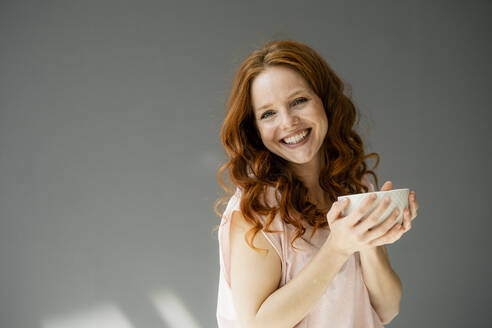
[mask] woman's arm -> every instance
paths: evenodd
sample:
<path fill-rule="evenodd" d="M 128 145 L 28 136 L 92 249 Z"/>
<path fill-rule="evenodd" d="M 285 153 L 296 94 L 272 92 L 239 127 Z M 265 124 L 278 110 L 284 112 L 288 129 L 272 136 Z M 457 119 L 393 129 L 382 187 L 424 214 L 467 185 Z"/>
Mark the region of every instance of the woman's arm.
<path fill-rule="evenodd" d="M 372 305 L 384 323 L 389 323 L 399 313 L 400 303 L 402 295 L 402 284 L 400 279 L 396 273 L 391 268 L 389 257 L 386 247 L 383 245 L 360 252 L 360 257 L 364 280 L 368 289 Z M 404 233 L 411 229 L 411 221 L 417 216 L 418 204 L 416 200 L 415 192 L 412 191 L 409 196 L 409 208 L 405 209 L 403 213 L 403 221 Z M 386 181 L 380 191 L 392 190 L 392 181 Z M 369 191 L 375 191 L 374 187 L 365 176 L 369 187 Z M 401 237 L 401 233 L 398 238 Z"/>
<path fill-rule="evenodd" d="M 234 305 L 240 322 L 243 327 L 254 328 L 291 328 L 303 319 L 316 305 L 335 276 L 339 271 L 348 258 L 348 256 L 335 251 L 327 241 L 312 259 L 295 277 L 282 287 L 277 289 L 281 274 L 280 258 L 262 233 L 258 233 L 254 241 L 256 247 L 270 250 L 266 253 L 256 252 L 247 245 L 244 239 L 244 235 L 251 227 L 242 217 L 240 212 L 235 211 L 232 216 L 231 225 L 231 285 Z"/>
<path fill-rule="evenodd" d="M 388 323 L 399 313 L 400 303 L 402 295 L 402 284 L 400 279 L 396 273 L 392 268 L 390 264 L 389 257 L 386 247 L 383 245 L 360 252 L 360 258 L 364 281 L 368 289 L 371 303 L 384 325 Z"/>

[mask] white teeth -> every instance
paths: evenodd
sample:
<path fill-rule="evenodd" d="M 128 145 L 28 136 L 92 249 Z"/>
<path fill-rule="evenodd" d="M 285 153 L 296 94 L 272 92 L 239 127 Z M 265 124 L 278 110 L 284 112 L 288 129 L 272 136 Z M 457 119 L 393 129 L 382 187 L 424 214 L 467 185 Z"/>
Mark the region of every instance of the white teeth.
<path fill-rule="evenodd" d="M 290 137 L 286 139 L 283 139 L 285 143 L 290 144 L 295 144 L 300 142 L 305 139 L 309 131 L 307 129 L 302 132 L 294 136 Z"/>

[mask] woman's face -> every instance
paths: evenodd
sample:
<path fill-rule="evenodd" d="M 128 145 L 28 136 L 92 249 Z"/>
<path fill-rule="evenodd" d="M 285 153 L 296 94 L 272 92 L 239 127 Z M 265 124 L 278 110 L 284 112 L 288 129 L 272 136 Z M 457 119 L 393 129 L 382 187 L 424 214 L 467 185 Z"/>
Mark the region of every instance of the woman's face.
<path fill-rule="evenodd" d="M 267 149 L 286 160 L 298 164 L 303 164 L 319 160 L 319 152 L 327 132 L 328 122 L 321 99 L 312 91 L 308 84 L 300 74 L 294 70 L 283 66 L 274 66 L 268 68 L 257 76 L 253 81 L 251 87 L 251 99 L 254 111 L 255 121 L 263 143 Z"/>

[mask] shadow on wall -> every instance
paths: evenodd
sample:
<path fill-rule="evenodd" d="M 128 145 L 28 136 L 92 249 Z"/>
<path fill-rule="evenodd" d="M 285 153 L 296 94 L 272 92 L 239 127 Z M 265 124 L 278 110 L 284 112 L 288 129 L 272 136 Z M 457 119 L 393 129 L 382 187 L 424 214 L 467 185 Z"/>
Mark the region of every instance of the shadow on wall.
<path fill-rule="evenodd" d="M 122 311 L 114 304 L 109 302 L 98 304 L 84 310 L 79 310 L 75 312 L 51 317 L 42 322 L 42 328 L 85 328 L 89 327 L 114 328 L 138 328 L 133 326 Z M 165 327 L 174 328 L 201 328 L 176 294 L 168 290 L 163 290 L 149 295 L 149 299 L 161 318 L 166 323 Z"/>

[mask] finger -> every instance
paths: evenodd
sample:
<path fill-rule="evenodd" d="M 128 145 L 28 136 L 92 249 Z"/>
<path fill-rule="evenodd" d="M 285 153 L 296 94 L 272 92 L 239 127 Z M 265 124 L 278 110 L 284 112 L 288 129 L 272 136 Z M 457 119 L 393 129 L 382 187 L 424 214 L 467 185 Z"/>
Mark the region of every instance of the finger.
<path fill-rule="evenodd" d="M 374 201 L 377 199 L 377 195 L 372 193 L 367 196 L 366 196 L 357 209 L 356 209 L 350 213 L 350 217 L 347 222 L 353 226 L 357 224 L 360 220 L 362 218 L 368 214 L 373 206 Z"/>
<path fill-rule="evenodd" d="M 369 215 L 364 219 L 359 222 L 356 226 L 355 229 L 357 229 L 359 233 L 364 233 L 369 229 L 374 226 L 378 223 L 379 219 L 391 204 L 391 200 L 389 197 L 385 197 L 384 199 L 380 201 L 376 209 L 372 211 L 370 215 Z"/>
<path fill-rule="evenodd" d="M 395 224 L 392 228 L 383 235 L 375 239 L 368 243 L 369 247 L 379 246 L 393 243 L 400 239 L 404 233 L 404 230 L 401 224 Z"/>
<path fill-rule="evenodd" d="M 376 227 L 369 229 L 365 234 L 364 233 L 362 238 L 365 242 L 365 240 L 372 240 L 384 235 L 396 225 L 398 216 L 399 216 L 399 211 L 398 209 L 394 209 L 382 223 Z"/>
<path fill-rule="evenodd" d="M 416 195 L 414 191 L 412 191 L 409 196 L 409 201 L 411 213 L 411 217 L 412 219 L 416 217 L 417 216 L 418 204 L 416 200 Z"/>
<path fill-rule="evenodd" d="M 403 220 L 403 225 L 405 232 L 409 231 L 411 228 L 411 220 L 410 211 L 407 207 L 404 211 Z"/>
<path fill-rule="evenodd" d="M 338 201 L 334 203 L 333 202 L 332 208 L 328 211 L 327 216 L 327 220 L 330 224 L 331 223 L 337 218 L 338 218 L 345 207 L 347 202 L 346 203 L 342 201 Z"/>
<path fill-rule="evenodd" d="M 392 182 L 390 181 L 386 181 L 381 188 L 381 191 L 387 191 L 392 190 Z"/>

